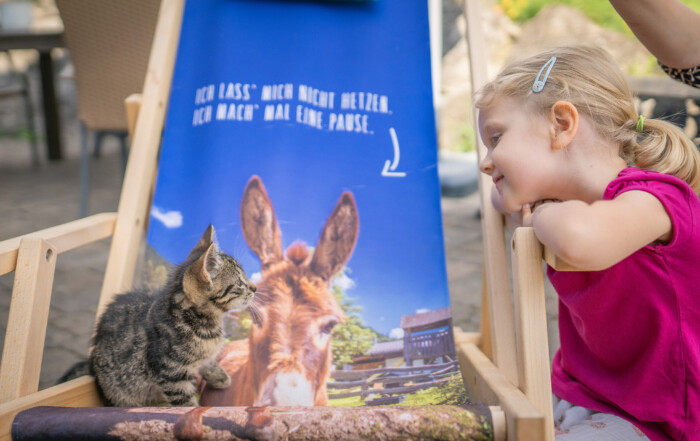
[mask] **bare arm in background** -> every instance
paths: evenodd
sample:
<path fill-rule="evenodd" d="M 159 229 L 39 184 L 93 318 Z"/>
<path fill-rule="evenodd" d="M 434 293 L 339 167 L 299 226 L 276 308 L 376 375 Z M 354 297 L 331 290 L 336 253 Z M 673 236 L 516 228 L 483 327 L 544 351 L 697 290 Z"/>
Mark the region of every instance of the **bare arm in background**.
<path fill-rule="evenodd" d="M 700 66 L 700 15 L 678 0 L 610 0 L 611 4 L 629 26 L 636 36 L 659 61 L 667 66 L 680 69 Z"/>

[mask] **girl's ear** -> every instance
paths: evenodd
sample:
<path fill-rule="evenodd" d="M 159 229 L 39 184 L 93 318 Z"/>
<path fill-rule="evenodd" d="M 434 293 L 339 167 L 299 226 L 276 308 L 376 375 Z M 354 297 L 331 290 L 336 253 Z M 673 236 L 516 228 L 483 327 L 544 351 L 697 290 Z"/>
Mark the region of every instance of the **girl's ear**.
<path fill-rule="evenodd" d="M 571 103 L 567 101 L 558 101 L 551 107 L 549 118 L 552 125 L 551 132 L 552 148 L 556 150 L 561 149 L 569 145 L 577 133 L 579 121 L 579 115 L 575 106 Z"/>

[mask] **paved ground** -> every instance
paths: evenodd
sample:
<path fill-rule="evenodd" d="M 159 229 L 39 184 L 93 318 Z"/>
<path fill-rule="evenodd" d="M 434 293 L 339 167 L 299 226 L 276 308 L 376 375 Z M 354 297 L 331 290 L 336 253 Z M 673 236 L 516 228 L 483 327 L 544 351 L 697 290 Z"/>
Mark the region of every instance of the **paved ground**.
<path fill-rule="evenodd" d="M 45 145 L 41 142 L 42 162 L 38 168 L 31 167 L 29 143 L 11 135 L 0 136 L 0 241 L 5 239 L 76 219 L 78 211 L 79 130 L 75 117 L 74 92 L 69 80 L 58 79 L 61 98 L 62 134 L 66 159 L 50 163 L 44 157 Z M 44 388 L 53 384 L 68 367 L 86 353 L 109 246 L 109 239 L 99 243 L 61 255 L 57 264 L 48 328 L 45 344 L 40 387 Z M 463 197 L 443 199 L 443 206 L 448 270 L 455 323 L 468 330 L 478 330 L 481 278 L 481 233 L 478 215 L 478 195 L 474 193 Z M 103 156 L 92 160 L 92 191 L 90 201 L 90 213 L 117 210 L 122 175 L 116 140 L 108 140 L 104 149 Z M 3 340 L 13 279 L 11 275 L 0 276 L 0 336 Z M 21 114 L 21 101 L 12 103 L 0 101 L 0 122 L 6 123 Z M 36 126 L 42 128 L 40 116 Z M 21 118 L 16 122 L 23 124 Z"/>
<path fill-rule="evenodd" d="M 63 138 L 69 156 L 63 161 L 52 163 L 43 162 L 39 168 L 33 168 L 30 164 L 29 149 L 26 142 L 6 137 L 0 137 L 0 211 L 2 218 L 0 225 L 0 240 L 59 224 L 75 219 L 78 213 L 78 162 L 76 129 L 67 126 Z M 68 367 L 86 353 L 108 252 L 109 241 L 105 240 L 82 249 L 69 252 L 60 256 L 57 263 L 40 383 L 40 389 L 52 385 Z M 121 168 L 115 143 L 114 149 L 108 149 L 104 157 L 93 161 L 91 212 L 116 211 L 121 183 Z M 0 338 L 4 339 L 13 275 L 0 276 Z"/>

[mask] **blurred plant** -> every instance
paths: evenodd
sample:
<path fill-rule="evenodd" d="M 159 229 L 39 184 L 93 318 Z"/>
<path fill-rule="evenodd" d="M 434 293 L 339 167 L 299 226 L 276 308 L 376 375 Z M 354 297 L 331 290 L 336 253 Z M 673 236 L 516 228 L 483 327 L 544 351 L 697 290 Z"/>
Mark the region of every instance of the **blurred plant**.
<path fill-rule="evenodd" d="M 20 140 L 29 141 L 35 141 L 40 140 L 41 137 L 35 132 L 34 131 L 27 128 L 22 128 L 17 131 L 17 136 Z"/>
<path fill-rule="evenodd" d="M 144 270 L 143 279 L 143 286 L 149 291 L 155 292 L 165 285 L 167 278 L 168 270 L 165 265 L 156 263 L 152 260 L 148 259 Z"/>
<path fill-rule="evenodd" d="M 626 73 L 633 76 L 643 76 L 653 74 L 655 71 L 660 72 L 660 69 L 657 63 L 656 59 L 653 55 L 649 54 L 646 59 L 643 63 L 636 63 L 631 65 Z"/>
<path fill-rule="evenodd" d="M 249 337 L 251 329 L 253 325 L 253 320 L 249 313 L 246 309 L 245 311 L 229 311 L 224 317 L 224 333 L 228 341 L 241 340 Z"/>
<path fill-rule="evenodd" d="M 558 3 L 563 4 L 577 8 L 597 24 L 606 28 L 615 30 L 626 34 L 632 37 L 632 32 L 608 1 L 574 0 L 498 0 L 497 8 L 513 20 L 519 22 L 524 22 L 535 16 L 543 7 L 551 3 Z M 681 1 L 695 11 L 700 12 L 700 0 L 683 0 Z"/>
<path fill-rule="evenodd" d="M 473 126 L 466 123 L 461 126 L 460 135 L 460 141 L 456 151 L 461 152 L 469 152 L 474 150 L 476 145 L 476 138 L 477 134 Z"/>
<path fill-rule="evenodd" d="M 518 20 L 523 14 L 528 5 L 528 0 L 499 0 L 498 6 L 502 12 L 506 14 L 510 18 L 514 20 Z"/>

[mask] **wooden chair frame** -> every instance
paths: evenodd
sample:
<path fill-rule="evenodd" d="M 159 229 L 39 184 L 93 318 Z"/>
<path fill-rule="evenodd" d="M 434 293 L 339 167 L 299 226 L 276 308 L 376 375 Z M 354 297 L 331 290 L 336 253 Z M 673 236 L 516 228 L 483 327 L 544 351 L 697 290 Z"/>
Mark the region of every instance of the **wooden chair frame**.
<path fill-rule="evenodd" d="M 0 440 L 9 440 L 13 418 L 18 412 L 39 405 L 82 407 L 101 406 L 101 402 L 92 377 L 82 377 L 38 392 L 39 376 L 55 265 L 58 254 L 112 236 L 112 241 L 97 312 L 98 317 L 114 294 L 129 289 L 132 284 L 138 251 L 146 230 L 150 200 L 157 167 L 157 158 L 166 112 L 185 0 L 163 0 L 161 6 L 142 94 L 129 97 L 126 102 L 132 145 L 117 213 L 103 213 L 19 237 L 0 242 L 0 275 L 15 271 L 15 278 L 4 350 L 0 366 Z M 495 439 L 546 441 L 554 441 L 542 260 L 546 253 L 531 229 L 521 228 L 515 231 L 512 244 L 514 295 L 511 295 L 509 268 L 503 218 L 490 203 L 491 180 L 480 174 L 479 183 L 481 197 L 484 252 L 482 323 L 480 333 L 466 333 L 456 328 L 455 339 L 463 377 L 474 400 L 498 407 L 493 411 Z M 484 44 L 480 29 L 480 0 L 464 0 L 473 89 L 477 89 L 486 82 Z M 485 147 L 477 139 L 479 160 L 485 155 Z"/>

